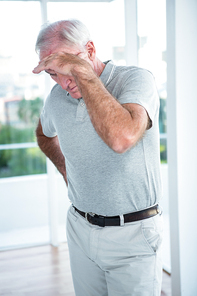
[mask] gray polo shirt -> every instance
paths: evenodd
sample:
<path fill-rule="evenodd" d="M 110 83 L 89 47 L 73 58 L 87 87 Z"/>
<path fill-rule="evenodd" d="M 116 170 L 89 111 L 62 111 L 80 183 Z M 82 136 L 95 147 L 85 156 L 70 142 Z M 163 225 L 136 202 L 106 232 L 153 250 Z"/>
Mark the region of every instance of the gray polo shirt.
<path fill-rule="evenodd" d="M 53 137 L 57 135 L 60 143 L 61 150 L 65 157 L 68 182 L 68 196 L 75 207 L 84 212 L 92 212 L 97 214 L 110 216 L 123 214 L 143 209 L 149 207 L 159 201 L 161 197 L 160 163 L 158 118 L 159 112 L 159 99 L 153 76 L 149 71 L 136 67 L 115 66 L 112 61 L 108 61 L 100 77 L 101 80 L 110 93 L 122 104 L 127 103 L 135 103 L 144 107 L 148 113 L 153 125 L 145 134 L 135 147 L 122 154 L 118 154 L 108 147 L 98 135 L 95 130 L 91 122 L 83 99 L 74 99 L 64 90 L 59 85 L 55 85 L 52 90 L 45 103 L 41 116 L 41 122 L 44 134 L 48 137 Z"/>

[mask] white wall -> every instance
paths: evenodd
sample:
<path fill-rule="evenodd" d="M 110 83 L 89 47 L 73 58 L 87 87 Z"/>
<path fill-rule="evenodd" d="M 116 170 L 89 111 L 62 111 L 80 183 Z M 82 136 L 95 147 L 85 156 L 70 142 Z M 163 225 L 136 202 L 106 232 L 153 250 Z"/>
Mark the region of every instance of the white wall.
<path fill-rule="evenodd" d="M 34 176 L 17 177 L 2 179 L 0 181 L 0 231 L 9 231 L 15 229 L 36 227 L 48 225 L 49 221 L 48 212 L 47 182 L 47 175 L 36 175 Z M 69 202 L 67 196 L 67 189 L 65 185 L 61 176 L 57 175 L 58 189 L 58 199 L 59 219 L 59 223 L 64 223 L 67 209 L 69 205 Z"/>
<path fill-rule="evenodd" d="M 0 249 L 7 249 L 50 243 L 50 235 L 49 210 L 49 204 L 47 183 L 48 179 L 47 175 L 36 175 L 34 176 L 17 177 L 2 179 L 0 181 Z M 59 225 L 57 231 L 58 231 L 59 241 L 66 241 L 66 237 L 65 226 L 67 210 L 70 204 L 70 203 L 67 197 L 67 189 L 61 176 L 58 173 L 56 177 L 57 181 L 58 213 L 59 211 L 58 222 Z"/>
<path fill-rule="evenodd" d="M 0 180 L 0 205 L 1 203 L 0 212 L 0 232 L 13 230 L 14 229 L 29 228 L 42 226 L 48 224 L 48 209 L 47 211 L 48 203 L 47 198 L 46 175 L 38 175 L 40 176 L 20 177 L 8 178 Z"/>

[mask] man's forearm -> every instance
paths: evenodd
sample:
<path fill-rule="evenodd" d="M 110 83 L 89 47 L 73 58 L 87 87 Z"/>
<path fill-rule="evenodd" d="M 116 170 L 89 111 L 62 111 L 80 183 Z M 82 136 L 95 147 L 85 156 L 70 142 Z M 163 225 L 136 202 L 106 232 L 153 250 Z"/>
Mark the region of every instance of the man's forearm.
<path fill-rule="evenodd" d="M 37 135 L 37 139 L 38 145 L 45 155 L 51 160 L 58 170 L 62 175 L 67 185 L 66 167 L 65 164 L 65 160 L 64 156 L 61 151 L 59 144 L 58 137 L 50 138 L 46 137 L 43 135 Z"/>
<path fill-rule="evenodd" d="M 99 135 L 106 143 L 108 145 L 113 149 L 114 148 L 113 144 L 115 139 L 119 138 L 123 132 L 124 123 L 126 118 L 125 117 L 125 113 L 128 113 L 128 120 L 131 121 L 130 114 L 125 110 L 123 108 L 108 92 L 102 84 L 99 79 L 95 79 L 91 81 L 79 80 L 77 81 L 88 111 L 91 120 L 96 130 Z M 124 126 L 128 127 L 128 123 Z M 121 121 L 121 125 L 119 124 Z"/>
<path fill-rule="evenodd" d="M 86 104 L 87 109 L 91 120 L 95 129 L 104 142 L 115 151 L 121 153 L 125 151 L 129 148 L 135 145 L 138 140 L 142 135 L 146 127 L 142 125 L 141 126 L 140 117 L 144 118 L 144 114 L 145 110 L 141 110 L 142 106 L 137 107 L 133 112 L 122 105 L 110 94 L 100 80 L 96 75 L 92 79 L 80 79 L 80 76 L 75 75 L 76 80 L 83 98 Z"/>

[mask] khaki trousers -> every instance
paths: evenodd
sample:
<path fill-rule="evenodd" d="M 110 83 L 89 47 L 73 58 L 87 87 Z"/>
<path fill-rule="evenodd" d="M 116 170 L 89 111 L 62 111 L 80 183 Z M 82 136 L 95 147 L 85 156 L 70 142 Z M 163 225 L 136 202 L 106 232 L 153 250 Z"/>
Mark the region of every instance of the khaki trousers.
<path fill-rule="evenodd" d="M 163 222 L 162 215 L 159 214 L 151 218 L 135 222 L 127 223 L 122 226 L 99 227 L 91 224 L 87 221 L 71 206 L 68 212 L 67 221 L 67 237 L 69 249 L 71 269 L 76 296 L 160 296 L 161 292 L 162 272 L 161 245 L 162 240 Z"/>

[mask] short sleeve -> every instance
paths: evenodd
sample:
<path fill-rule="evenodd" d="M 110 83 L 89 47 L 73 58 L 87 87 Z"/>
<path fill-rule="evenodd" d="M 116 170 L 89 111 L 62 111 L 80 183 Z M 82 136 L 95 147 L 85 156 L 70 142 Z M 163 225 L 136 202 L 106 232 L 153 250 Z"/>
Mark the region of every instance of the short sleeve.
<path fill-rule="evenodd" d="M 154 77 L 153 77 L 152 73 L 144 69 L 139 68 L 135 68 L 137 69 L 126 73 L 125 77 L 122 81 L 120 93 L 118 100 L 121 104 L 130 103 L 135 103 L 140 105 L 143 106 L 146 110 L 153 124 L 154 124 L 154 120 L 157 113 L 158 115 L 159 103 L 159 98 L 156 86 Z"/>
<path fill-rule="evenodd" d="M 48 103 L 49 97 L 47 98 L 41 113 L 40 118 L 43 132 L 45 136 L 50 137 L 55 137 L 57 135 L 56 130 L 53 123 L 52 119 L 52 115 L 49 113 L 51 113 L 49 108 L 48 107 Z"/>

